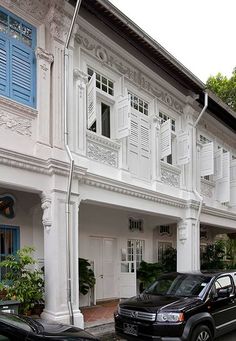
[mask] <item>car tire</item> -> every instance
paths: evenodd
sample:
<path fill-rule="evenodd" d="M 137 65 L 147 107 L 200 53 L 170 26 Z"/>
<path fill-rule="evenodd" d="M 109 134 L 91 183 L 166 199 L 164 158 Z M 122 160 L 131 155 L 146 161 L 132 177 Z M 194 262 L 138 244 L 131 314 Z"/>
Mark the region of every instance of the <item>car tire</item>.
<path fill-rule="evenodd" d="M 191 341 L 213 341 L 213 338 L 210 329 L 205 325 L 200 325 L 194 329 L 193 333 L 192 334 Z"/>

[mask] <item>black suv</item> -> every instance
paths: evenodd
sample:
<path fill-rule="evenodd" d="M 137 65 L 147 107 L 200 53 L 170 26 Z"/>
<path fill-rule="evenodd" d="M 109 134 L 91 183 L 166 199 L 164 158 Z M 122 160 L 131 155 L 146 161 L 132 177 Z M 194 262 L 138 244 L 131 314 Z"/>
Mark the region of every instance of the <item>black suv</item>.
<path fill-rule="evenodd" d="M 124 301 L 119 304 L 117 312 L 115 314 L 115 325 L 116 333 L 127 340 L 136 340 L 181 341 L 212 341 L 214 338 L 224 334 L 236 328 L 236 294 L 235 287 L 236 273 L 222 273 L 175 273 L 165 274 L 161 276 L 149 287 L 141 294 Z"/>

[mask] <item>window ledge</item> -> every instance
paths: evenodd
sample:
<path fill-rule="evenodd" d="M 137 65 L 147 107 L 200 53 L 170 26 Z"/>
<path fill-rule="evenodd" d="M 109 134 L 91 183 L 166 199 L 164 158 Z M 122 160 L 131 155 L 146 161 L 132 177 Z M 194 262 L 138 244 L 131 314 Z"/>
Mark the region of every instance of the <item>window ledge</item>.
<path fill-rule="evenodd" d="M 0 106 L 1 110 L 5 110 L 4 109 L 9 113 L 25 118 L 32 119 L 36 118 L 38 115 L 38 111 L 35 109 L 27 106 L 18 102 L 12 100 L 8 98 L 0 96 Z"/>
<path fill-rule="evenodd" d="M 179 175 L 181 173 L 181 169 L 179 167 L 175 166 L 163 161 L 161 161 L 161 168 L 166 169 L 174 173 Z"/>
<path fill-rule="evenodd" d="M 119 150 L 120 148 L 120 143 L 114 141 L 109 138 L 105 137 L 106 136 L 98 135 L 97 133 L 87 130 L 87 132 L 86 134 L 89 139 L 94 141 L 102 145 L 104 145 L 116 150 Z"/>
<path fill-rule="evenodd" d="M 201 183 L 205 184 L 211 187 L 215 187 L 215 181 L 211 180 L 206 180 L 208 179 L 201 178 Z"/>

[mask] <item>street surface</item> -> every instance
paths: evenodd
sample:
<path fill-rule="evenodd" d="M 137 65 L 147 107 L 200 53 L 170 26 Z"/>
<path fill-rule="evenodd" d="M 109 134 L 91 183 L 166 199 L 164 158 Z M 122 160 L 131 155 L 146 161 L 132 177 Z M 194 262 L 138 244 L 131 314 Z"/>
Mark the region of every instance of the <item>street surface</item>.
<path fill-rule="evenodd" d="M 216 339 L 215 341 L 236 341 L 236 332 L 232 332 L 232 333 L 227 334 L 221 337 Z M 120 338 L 113 335 L 114 336 L 109 335 L 111 336 L 108 336 L 101 338 L 101 341 L 125 341 L 125 339 Z"/>

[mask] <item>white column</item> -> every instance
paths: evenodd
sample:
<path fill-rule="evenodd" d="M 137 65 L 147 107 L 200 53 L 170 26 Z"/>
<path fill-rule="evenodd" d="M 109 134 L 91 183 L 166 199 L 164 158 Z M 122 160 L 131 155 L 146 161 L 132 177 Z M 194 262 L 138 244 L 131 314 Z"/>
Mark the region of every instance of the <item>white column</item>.
<path fill-rule="evenodd" d="M 177 226 L 177 271 L 181 272 L 192 271 L 200 271 L 200 234 L 199 223 L 196 224 L 196 218 L 187 218 L 179 222 Z"/>
<path fill-rule="evenodd" d="M 43 223 L 44 227 L 44 256 L 45 278 L 45 308 L 42 316 L 46 319 L 63 322 L 64 323 L 69 323 L 69 314 L 67 300 L 67 289 L 68 287 L 66 261 L 67 257 L 66 246 L 66 202 L 65 204 L 66 193 L 53 191 L 49 194 L 45 193 L 42 194 Z M 78 265 L 78 211 L 79 201 L 78 196 L 71 196 L 70 210 L 71 234 L 70 242 L 71 244 L 71 267 L 72 289 L 72 302 L 74 317 L 74 324 L 82 328 L 84 327 L 83 315 L 81 313 L 79 309 L 79 288 Z"/>
<path fill-rule="evenodd" d="M 49 53 L 45 50 L 41 48 L 37 48 L 36 52 L 37 60 L 37 75 L 38 79 L 37 84 L 37 99 L 39 116 L 38 119 L 39 124 L 38 127 L 38 142 L 48 145 L 50 144 L 50 127 L 51 119 L 50 121 L 51 98 L 51 64 L 53 61 L 53 55 Z"/>

